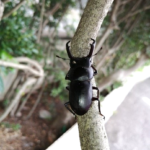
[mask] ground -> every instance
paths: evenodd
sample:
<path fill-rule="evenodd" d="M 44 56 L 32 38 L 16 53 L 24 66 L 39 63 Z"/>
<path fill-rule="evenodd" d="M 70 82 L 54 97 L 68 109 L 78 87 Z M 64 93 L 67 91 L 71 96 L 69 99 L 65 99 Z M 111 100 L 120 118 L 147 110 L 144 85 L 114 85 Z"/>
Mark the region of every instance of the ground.
<path fill-rule="evenodd" d="M 106 131 L 108 136 L 110 148 L 112 150 L 150 150 L 150 118 L 149 120 L 150 112 L 150 78 L 149 78 L 144 81 L 140 83 L 139 83 L 135 86 L 133 88 L 122 103 L 114 114 L 109 120 L 106 124 Z"/>
<path fill-rule="evenodd" d="M 69 113 L 65 108 L 62 102 L 57 98 L 53 98 L 48 95 L 50 94 L 46 94 L 39 104 L 37 108 L 34 113 L 30 119 L 25 119 L 25 117 L 31 109 L 34 104 L 38 94 L 38 91 L 31 96 L 26 105 L 26 106 L 22 112 L 21 117 L 17 118 L 18 117 L 8 117 L 1 123 L 0 128 L 0 140 L 1 138 L 0 146 L 0 150 L 43 150 L 47 148 L 49 146 L 69 128 L 75 123 L 75 120 L 72 114 Z M 41 119 L 39 116 L 39 111 L 42 110 L 46 110 L 50 112 L 51 114 L 51 118 L 49 119 Z"/>

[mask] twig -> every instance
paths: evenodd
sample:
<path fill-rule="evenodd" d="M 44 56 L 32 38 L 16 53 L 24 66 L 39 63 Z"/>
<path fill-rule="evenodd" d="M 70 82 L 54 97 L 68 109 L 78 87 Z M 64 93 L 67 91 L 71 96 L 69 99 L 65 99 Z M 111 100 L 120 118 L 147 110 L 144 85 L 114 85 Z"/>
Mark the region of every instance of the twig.
<path fill-rule="evenodd" d="M 123 30 L 121 34 L 120 32 L 120 35 L 112 47 L 109 51 L 109 55 L 110 55 L 119 50 L 119 49 L 123 44 L 125 40 L 122 36 L 123 31 L 124 32 Z M 128 26 L 129 28 L 126 34 L 129 35 L 130 35 L 132 31 L 138 23 L 138 22 L 140 19 L 140 18 L 138 15 L 134 20 L 133 22 L 129 22 L 132 20 L 129 21 L 128 19 L 128 24 L 126 24 L 125 28 L 125 30 Z"/>
<path fill-rule="evenodd" d="M 120 69 L 116 71 L 115 71 L 106 77 L 104 78 L 103 79 L 99 84 L 99 90 L 101 91 L 106 88 L 112 84 L 116 81 L 122 81 L 123 78 L 129 75 L 134 71 L 144 64 L 148 59 L 149 61 L 149 57 L 145 54 L 143 53 L 137 60 L 134 65 L 127 69 Z"/>
<path fill-rule="evenodd" d="M 140 17 L 136 17 L 134 20 L 134 21 L 133 23 L 131 19 L 125 22 L 127 22 L 127 23 L 124 30 L 122 31 L 120 31 L 120 33 L 116 41 L 113 45 L 109 50 L 109 51 L 106 52 L 99 63 L 98 62 L 97 69 L 98 69 L 104 65 L 102 64 L 104 64 L 106 59 L 115 52 L 118 51 L 125 41 L 126 40 L 122 37 L 122 33 L 123 33 L 125 29 L 126 31 L 129 26 L 129 28 L 127 32 L 127 35 L 129 35 L 133 29 L 137 24 L 137 23 L 140 19 Z"/>
<path fill-rule="evenodd" d="M 4 95 L 3 100 L 9 100 L 9 99 L 13 94 L 14 88 L 16 85 L 16 81 L 18 83 L 20 80 L 20 75 L 19 77 L 20 73 L 17 71 L 15 78 L 13 78 L 13 80 L 9 88 L 8 89 L 6 94 Z M 19 78 L 19 79 L 18 80 L 18 78 Z"/>
<path fill-rule="evenodd" d="M 20 89 L 16 96 L 15 97 L 12 101 L 11 103 L 5 111 L 0 117 L 0 122 L 4 120 L 8 115 L 15 105 L 17 104 L 24 93 L 24 92 L 28 86 L 29 86 L 36 82 L 36 79 L 34 78 L 29 78 L 23 85 Z"/>
<path fill-rule="evenodd" d="M 80 10 L 83 10 L 82 1 L 80 0 L 78 0 L 80 8 Z"/>
<path fill-rule="evenodd" d="M 25 105 L 27 101 L 35 89 L 35 88 L 37 84 L 38 79 L 33 85 L 33 86 L 30 91 L 25 98 L 19 108 L 16 114 L 16 116 L 19 116 L 20 111 L 21 112 Z"/>
<path fill-rule="evenodd" d="M 14 116 L 17 109 L 19 105 L 20 100 L 18 100 L 18 102 L 16 104 L 12 109 L 10 114 L 11 116 Z M 29 74 L 26 75 L 24 74 L 22 75 L 22 78 L 20 80 L 22 80 L 22 83 L 26 82 L 29 77 Z M 22 87 L 23 84 L 20 85 L 20 87 L 17 86 L 16 89 L 20 89 L 20 87 Z M 24 91 L 24 95 L 26 91 Z M 26 77 L 25 76 L 26 76 Z M 22 79 L 23 79 L 23 80 Z"/>
<path fill-rule="evenodd" d="M 42 87 L 42 88 L 35 103 L 34 105 L 28 114 L 26 118 L 25 116 L 25 119 L 29 119 L 35 110 L 41 99 L 43 92 L 45 88 L 45 84 L 46 78 L 45 79 L 46 75 L 45 75 L 43 80 Z M 47 51 L 45 54 L 46 54 L 45 58 L 46 57 L 44 60 L 44 68 L 45 68 L 47 64 L 46 65 L 47 60 L 49 57 L 51 49 L 51 46 L 49 45 L 48 44 Z"/>
<path fill-rule="evenodd" d="M 142 11 L 150 9 L 150 6 L 145 6 L 144 8 L 131 13 L 130 13 L 119 21 L 119 23 L 120 23 L 127 19 L 128 18 L 138 14 L 139 13 L 144 12 Z"/>
<path fill-rule="evenodd" d="M 44 15 L 48 18 L 46 19 L 45 20 L 43 23 L 43 28 L 45 28 L 45 27 L 49 21 L 49 16 L 53 16 L 57 11 L 60 7 L 61 9 L 61 3 L 64 1 L 61 2 L 56 4 L 52 9 L 52 10 L 49 11 L 45 13 L 47 15 Z"/>
<path fill-rule="evenodd" d="M 39 72 L 32 68 L 28 66 L 20 64 L 17 64 L 13 62 L 9 62 L 1 60 L 0 61 L 0 66 L 11 67 L 16 69 L 25 70 L 23 71 L 28 71 L 34 75 L 37 76 L 42 76 L 45 74 L 43 72 Z M 39 65 L 38 66 L 39 68 Z"/>
<path fill-rule="evenodd" d="M 117 12 L 120 5 L 120 0 L 116 0 L 114 4 L 114 5 L 111 15 L 110 19 L 110 23 L 108 27 L 105 29 L 104 33 L 97 44 L 96 48 L 96 52 L 97 51 L 101 48 L 103 44 L 110 34 L 114 29 L 119 29 L 118 25 L 117 24 L 117 20 L 116 22 L 117 18 L 116 20 L 117 16 Z"/>
<path fill-rule="evenodd" d="M 2 1 L 4 4 L 10 1 L 11 0 L 2 0 Z"/>
<path fill-rule="evenodd" d="M 42 85 L 42 88 L 35 103 L 34 105 L 28 114 L 26 118 L 25 116 L 25 119 L 29 119 L 35 110 L 38 105 L 40 101 L 45 88 L 45 80 L 46 82 L 45 78 Z"/>
<path fill-rule="evenodd" d="M 42 31 L 43 21 L 44 14 L 45 10 L 45 0 L 43 0 L 42 3 L 42 7 L 40 16 L 40 20 L 38 32 L 37 37 L 37 43 L 41 42 L 40 41 Z"/>
<path fill-rule="evenodd" d="M 130 17 L 144 11 L 145 10 L 146 10 L 150 9 L 150 6 L 145 6 L 145 7 L 141 9 L 129 14 L 127 17 Z"/>
<path fill-rule="evenodd" d="M 133 0 L 123 0 L 125 1 L 121 1 L 121 5 L 124 5 L 130 2 L 131 1 Z"/>
<path fill-rule="evenodd" d="M 18 100 L 18 103 L 17 101 L 14 107 L 13 107 L 10 113 L 10 116 L 13 117 L 14 117 L 15 111 L 17 110 L 20 100 Z"/>
<path fill-rule="evenodd" d="M 21 5 L 25 2 L 25 0 L 21 0 L 23 1 L 19 1 L 21 2 L 17 4 L 11 11 L 6 14 L 3 15 L 2 19 L 3 19 L 10 16 L 14 11 L 18 10 Z"/>
<path fill-rule="evenodd" d="M 68 9 L 69 6 L 67 5 L 62 14 L 60 18 L 59 18 L 57 23 L 53 31 L 49 36 L 50 38 L 54 38 L 55 36 L 57 27 L 60 23 L 62 19 L 66 13 Z"/>
<path fill-rule="evenodd" d="M 141 3 L 143 1 L 141 0 L 140 0 L 136 2 L 134 6 L 133 4 L 133 8 L 132 6 L 131 10 L 127 11 L 130 13 L 128 14 L 124 17 L 119 20 L 118 23 L 119 24 L 124 21 L 128 18 L 127 16 L 131 13 L 135 11 Z M 127 18 L 126 19 L 126 17 L 127 17 Z"/>
<path fill-rule="evenodd" d="M 26 63 L 37 68 L 38 71 L 40 72 L 41 76 L 44 76 L 44 71 L 42 67 L 41 67 L 37 61 L 30 59 L 26 57 L 18 57 L 14 59 L 16 60 L 20 63 Z"/>

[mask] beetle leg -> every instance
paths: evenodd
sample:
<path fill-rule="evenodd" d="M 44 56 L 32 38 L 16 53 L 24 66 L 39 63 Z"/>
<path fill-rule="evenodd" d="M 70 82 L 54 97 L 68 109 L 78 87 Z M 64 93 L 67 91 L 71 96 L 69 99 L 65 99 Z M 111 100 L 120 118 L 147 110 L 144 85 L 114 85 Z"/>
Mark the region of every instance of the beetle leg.
<path fill-rule="evenodd" d="M 92 38 L 90 39 L 94 42 L 92 44 L 94 45 L 95 44 L 95 40 Z"/>
<path fill-rule="evenodd" d="M 94 89 L 97 90 L 97 99 L 99 99 L 99 89 L 96 87 L 92 87 L 93 91 Z"/>
<path fill-rule="evenodd" d="M 69 40 L 66 44 L 66 50 L 69 58 L 72 59 L 73 58 L 70 52 L 70 48 L 68 44 L 71 42 Z"/>
<path fill-rule="evenodd" d="M 94 46 L 95 45 L 91 44 L 90 43 L 91 47 L 90 51 L 87 57 L 91 57 L 93 53 L 94 47 Z"/>
<path fill-rule="evenodd" d="M 100 106 L 100 102 L 98 98 L 94 97 L 93 96 L 92 101 L 98 101 L 98 107 L 100 115 L 104 117 L 102 118 L 105 119 L 105 116 L 101 113 Z"/>
<path fill-rule="evenodd" d="M 94 75 L 98 74 L 97 73 L 97 71 L 93 65 L 90 67 L 92 67 L 94 71 Z"/>
<path fill-rule="evenodd" d="M 93 96 L 92 101 L 97 100 L 98 102 L 98 106 L 100 114 L 100 115 L 104 117 L 105 120 L 105 116 L 101 114 L 100 106 L 99 93 L 99 89 L 96 87 L 91 87 L 96 90 L 97 90 L 97 97 L 94 97 Z"/>
<path fill-rule="evenodd" d="M 87 57 L 92 57 L 93 52 L 95 45 L 95 40 L 91 38 L 91 39 L 93 42 L 94 43 L 90 44 L 91 48 L 89 53 Z"/>
<path fill-rule="evenodd" d="M 100 107 L 99 94 L 99 89 L 96 87 L 92 87 L 93 90 L 97 90 L 97 97 L 93 97 L 92 100 L 93 101 L 97 100 L 98 102 L 98 106 L 100 115 L 103 116 L 104 120 L 105 118 L 106 117 L 102 114 L 101 113 Z"/>
<path fill-rule="evenodd" d="M 98 54 L 102 49 L 102 46 L 101 49 L 100 49 L 93 55 L 91 56 L 94 56 Z"/>
<path fill-rule="evenodd" d="M 68 105 L 71 105 L 69 104 L 71 103 L 67 102 L 64 104 L 67 109 L 76 117 L 75 113 L 72 111 Z"/>

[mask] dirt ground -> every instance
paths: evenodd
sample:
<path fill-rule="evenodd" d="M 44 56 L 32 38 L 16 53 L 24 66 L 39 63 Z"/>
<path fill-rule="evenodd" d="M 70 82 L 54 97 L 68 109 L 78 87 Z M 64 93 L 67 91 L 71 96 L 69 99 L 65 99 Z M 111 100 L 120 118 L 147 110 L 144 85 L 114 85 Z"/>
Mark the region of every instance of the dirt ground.
<path fill-rule="evenodd" d="M 19 118 L 15 117 L 9 117 L 3 121 L 0 125 L 0 150 L 44 150 L 49 146 L 68 129 L 75 123 L 75 120 L 72 114 L 66 110 L 62 102 L 56 98 L 53 98 L 48 95 L 44 96 L 44 97 L 39 104 L 34 113 L 30 119 L 25 119 L 25 118 L 35 102 L 37 93 L 34 93 L 30 98 L 27 103 Z M 51 114 L 51 118 L 49 119 L 40 119 L 39 114 L 40 110 L 46 110 L 50 112 Z"/>

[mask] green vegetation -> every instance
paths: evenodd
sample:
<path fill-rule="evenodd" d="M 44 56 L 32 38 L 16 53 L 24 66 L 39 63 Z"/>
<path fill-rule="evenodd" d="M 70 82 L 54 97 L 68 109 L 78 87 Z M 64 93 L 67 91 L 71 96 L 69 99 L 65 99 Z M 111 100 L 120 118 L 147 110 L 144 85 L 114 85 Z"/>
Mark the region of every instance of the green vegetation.
<path fill-rule="evenodd" d="M 21 126 L 20 124 L 15 124 L 7 122 L 2 122 L 1 124 L 0 122 L 0 127 L 10 128 L 14 130 L 18 130 L 22 127 Z"/>

